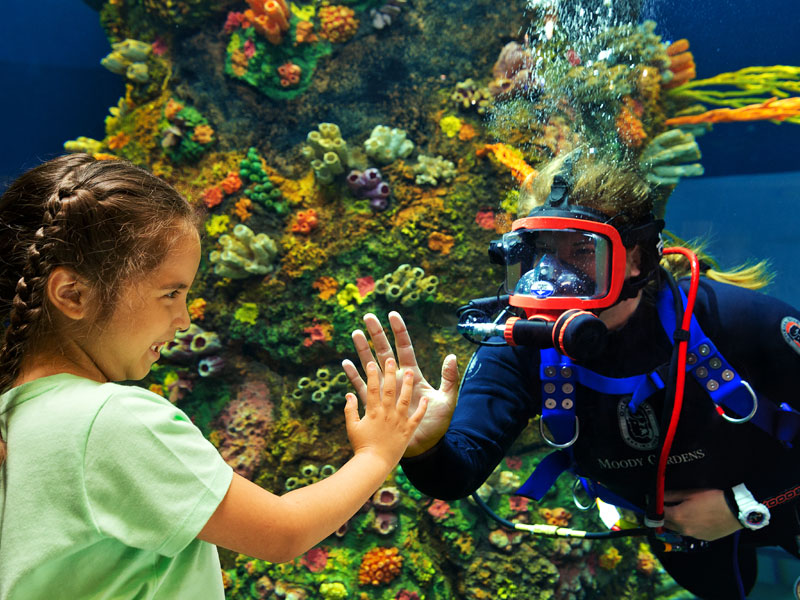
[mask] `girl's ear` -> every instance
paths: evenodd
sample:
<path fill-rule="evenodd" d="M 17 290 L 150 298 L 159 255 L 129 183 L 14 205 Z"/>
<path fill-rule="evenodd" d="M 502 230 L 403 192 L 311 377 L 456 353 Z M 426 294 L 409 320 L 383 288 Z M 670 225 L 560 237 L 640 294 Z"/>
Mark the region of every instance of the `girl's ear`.
<path fill-rule="evenodd" d="M 74 320 L 79 320 L 88 316 L 88 309 L 89 289 L 81 280 L 75 272 L 64 267 L 56 267 L 48 277 L 46 292 L 51 304 L 68 318 Z"/>

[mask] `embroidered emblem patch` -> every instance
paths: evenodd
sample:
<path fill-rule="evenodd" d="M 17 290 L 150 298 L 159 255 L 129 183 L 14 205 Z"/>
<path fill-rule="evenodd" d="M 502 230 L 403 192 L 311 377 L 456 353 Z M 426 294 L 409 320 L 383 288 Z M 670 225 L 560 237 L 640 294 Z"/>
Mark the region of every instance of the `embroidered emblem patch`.
<path fill-rule="evenodd" d="M 655 450 L 658 444 L 659 436 L 658 424 L 654 409 L 644 401 L 640 404 L 635 414 L 631 413 L 628 406 L 631 396 L 627 396 L 620 399 L 617 410 L 620 432 L 625 443 L 636 450 L 644 451 Z"/>
<path fill-rule="evenodd" d="M 794 351 L 800 354 L 800 320 L 794 317 L 786 316 L 781 322 L 781 332 L 786 342 L 792 347 Z"/>

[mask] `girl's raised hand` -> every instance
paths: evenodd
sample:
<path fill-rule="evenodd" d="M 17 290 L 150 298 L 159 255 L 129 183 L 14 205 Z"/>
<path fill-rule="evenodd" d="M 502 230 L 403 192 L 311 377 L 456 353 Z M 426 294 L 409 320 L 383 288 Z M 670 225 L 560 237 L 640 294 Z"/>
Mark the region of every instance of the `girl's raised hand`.
<path fill-rule="evenodd" d="M 391 469 L 401 458 L 411 438 L 426 413 L 427 400 L 423 398 L 417 405 L 413 413 L 409 417 L 409 408 L 412 391 L 413 374 L 408 370 L 402 377 L 402 386 L 398 383 L 396 362 L 391 358 L 385 361 L 386 378 L 383 382 L 377 364 L 373 361 L 368 362 L 365 368 L 367 373 L 366 396 L 363 400 L 365 411 L 363 416 L 359 417 L 357 397 L 350 392 L 346 396 L 345 414 L 347 433 L 355 454 L 370 453 L 385 461 L 387 469 Z"/>
<path fill-rule="evenodd" d="M 400 377 L 408 373 L 412 374 L 411 385 L 410 410 L 415 411 L 423 397 L 428 399 L 428 409 L 410 441 L 405 456 L 415 456 L 434 446 L 445 433 L 456 405 L 459 375 L 455 355 L 448 355 L 443 362 L 441 382 L 437 390 L 425 378 L 419 368 L 408 331 L 399 313 L 392 311 L 388 315 L 396 346 L 398 369 L 394 373 L 395 385 L 405 391 L 407 381 L 400 381 Z M 365 326 L 375 351 L 374 357 L 366 336 L 360 329 L 352 333 L 355 348 L 363 369 L 369 376 L 368 365 L 377 362 L 379 386 L 384 386 L 390 378 L 387 367 L 389 359 L 394 365 L 394 351 L 378 318 L 373 314 L 368 313 L 364 317 Z M 369 394 L 368 385 L 361 376 L 356 366 L 346 359 L 341 365 L 362 402 L 366 403 Z"/>

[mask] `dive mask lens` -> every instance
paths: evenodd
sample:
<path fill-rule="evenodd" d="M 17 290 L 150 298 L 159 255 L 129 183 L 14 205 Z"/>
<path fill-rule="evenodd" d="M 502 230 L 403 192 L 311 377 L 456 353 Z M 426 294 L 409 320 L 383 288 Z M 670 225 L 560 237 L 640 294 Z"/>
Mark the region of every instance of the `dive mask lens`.
<path fill-rule="evenodd" d="M 596 299 L 607 295 L 610 287 L 611 241 L 600 234 L 572 229 L 548 230 L 518 230 L 503 235 L 507 268 L 506 291 L 514 295 L 531 297 L 536 299 L 563 298 Z"/>

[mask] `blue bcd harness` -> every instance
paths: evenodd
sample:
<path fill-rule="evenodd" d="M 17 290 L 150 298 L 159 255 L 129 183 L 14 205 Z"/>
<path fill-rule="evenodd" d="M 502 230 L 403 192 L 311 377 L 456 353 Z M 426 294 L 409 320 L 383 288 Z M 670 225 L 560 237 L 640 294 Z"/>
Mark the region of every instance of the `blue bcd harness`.
<path fill-rule="evenodd" d="M 553 349 L 542 349 L 540 353 L 540 375 L 542 395 L 540 430 L 546 442 L 558 449 L 540 461 L 533 473 L 516 493 L 539 501 L 564 471 L 571 471 L 578 477 L 589 495 L 619 507 L 630 509 L 641 513 L 643 509 L 634 505 L 598 484 L 580 476 L 571 449 L 579 434 L 579 423 L 575 409 L 578 384 L 601 393 L 620 396 L 631 395 L 627 408 L 634 415 L 644 400 L 665 387 L 665 382 L 656 369 L 648 373 L 624 378 L 613 378 L 600 375 L 578 364 Z M 756 393 L 748 383 L 740 377 L 702 330 L 693 314 L 690 325 L 686 369 L 707 393 L 724 419 L 734 423 L 750 422 L 790 448 L 800 434 L 800 414 L 784 402 L 779 406 Z M 657 305 L 660 321 L 669 338 L 673 337 L 677 322 L 671 290 L 665 288 L 659 293 Z M 685 310 L 687 300 L 684 291 L 680 290 L 681 299 Z M 545 424 L 552 437 L 547 437 L 543 429 Z"/>

